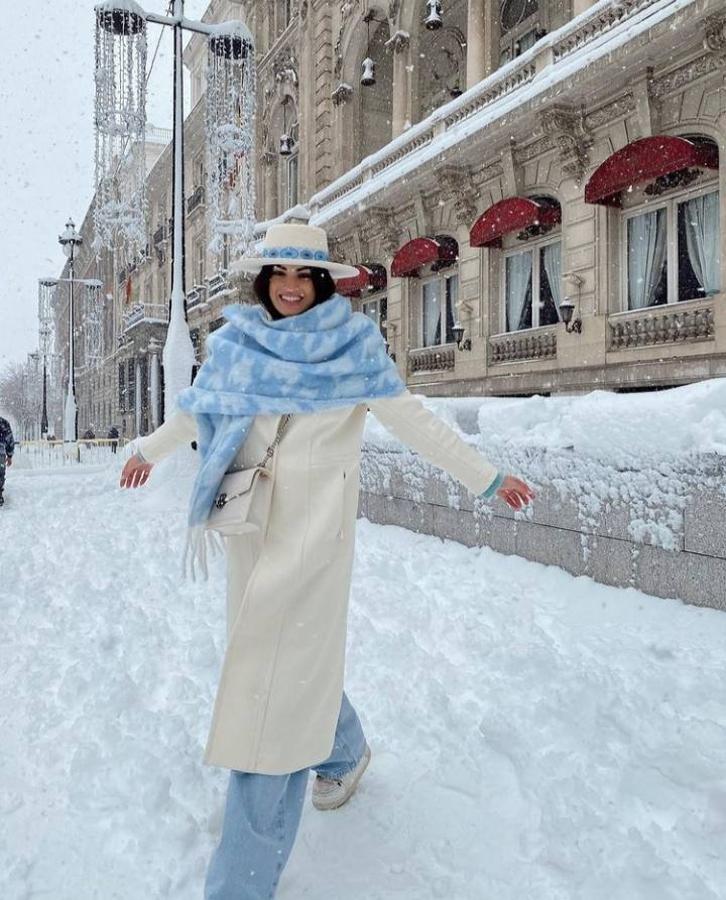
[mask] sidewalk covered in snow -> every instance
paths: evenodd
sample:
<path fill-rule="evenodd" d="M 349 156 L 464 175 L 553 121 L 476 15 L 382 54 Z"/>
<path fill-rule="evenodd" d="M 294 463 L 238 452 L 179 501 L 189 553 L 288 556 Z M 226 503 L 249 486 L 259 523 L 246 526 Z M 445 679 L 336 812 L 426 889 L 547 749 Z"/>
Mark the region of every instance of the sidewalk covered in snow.
<path fill-rule="evenodd" d="M 336 814 L 306 810 L 298 843 L 281 883 L 280 900 L 490 900 L 720 900 L 726 880 L 726 615 L 570 577 L 558 569 L 362 521 L 359 526 L 349 643 L 348 689 L 368 732 L 374 760 L 354 800 Z M 208 585 L 182 582 L 179 573 L 184 503 L 169 497 L 161 477 L 144 492 L 119 492 L 116 468 L 80 469 L 13 471 L 0 524 L 3 591 L 0 699 L 3 759 L 0 789 L 3 900 L 51 895 L 56 900 L 167 898 L 197 900 L 220 821 L 226 774 L 202 767 L 201 757 L 224 639 L 222 567 L 218 562 Z"/>

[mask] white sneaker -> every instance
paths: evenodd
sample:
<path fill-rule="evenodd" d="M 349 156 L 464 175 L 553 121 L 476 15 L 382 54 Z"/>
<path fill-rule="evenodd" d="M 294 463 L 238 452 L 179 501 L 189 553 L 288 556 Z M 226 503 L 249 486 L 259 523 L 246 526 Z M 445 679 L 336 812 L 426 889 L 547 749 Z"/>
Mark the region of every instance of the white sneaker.
<path fill-rule="evenodd" d="M 331 779 L 317 775 L 313 785 L 312 800 L 315 809 L 326 811 L 338 808 L 347 802 L 356 790 L 358 784 L 370 761 L 371 755 L 370 747 L 366 744 L 364 752 L 356 767 L 338 779 Z"/>

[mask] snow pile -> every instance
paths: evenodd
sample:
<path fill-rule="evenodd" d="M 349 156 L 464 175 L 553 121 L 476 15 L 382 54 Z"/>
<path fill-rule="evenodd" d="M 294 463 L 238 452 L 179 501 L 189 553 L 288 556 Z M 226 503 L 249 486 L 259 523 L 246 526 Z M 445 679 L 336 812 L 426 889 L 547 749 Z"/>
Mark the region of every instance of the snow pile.
<path fill-rule="evenodd" d="M 531 482 L 536 488 L 553 487 L 560 500 L 571 499 L 577 503 L 583 532 L 592 532 L 602 511 L 615 506 L 628 511 L 630 536 L 637 542 L 654 544 L 667 549 L 678 549 L 682 536 L 684 507 L 697 490 L 726 491 L 723 474 L 726 451 L 726 379 L 716 379 L 665 391 L 634 394 L 617 394 L 601 391 L 570 397 L 428 399 L 424 402 L 504 471 L 516 474 Z M 365 454 L 363 485 L 373 492 L 388 489 L 393 471 L 398 471 L 423 501 L 423 480 L 431 475 L 447 483 L 455 507 L 459 490 L 453 481 L 403 449 L 370 415 L 364 439 L 369 450 L 384 451 Z M 489 515 L 489 507 L 481 506 L 481 515 Z"/>
<path fill-rule="evenodd" d="M 307 807 L 299 840 L 279 890 L 279 900 L 484 900 L 720 900 L 726 880 L 726 701 L 726 615 L 600 585 L 512 557 L 361 522 L 353 586 L 348 687 L 373 747 L 373 762 L 355 798 L 339 812 L 322 814 Z M 179 582 L 186 483 L 172 495 L 167 474 L 141 491 L 121 493 L 115 487 L 119 472 L 83 469 L 9 473 L 8 504 L 0 513 L 1 557 L 0 710 L 3 726 L 0 808 L 3 900 L 32 897 L 199 900 L 207 860 L 219 832 L 226 773 L 202 767 L 201 758 L 224 641 L 222 566 L 215 564 L 209 585 Z"/>

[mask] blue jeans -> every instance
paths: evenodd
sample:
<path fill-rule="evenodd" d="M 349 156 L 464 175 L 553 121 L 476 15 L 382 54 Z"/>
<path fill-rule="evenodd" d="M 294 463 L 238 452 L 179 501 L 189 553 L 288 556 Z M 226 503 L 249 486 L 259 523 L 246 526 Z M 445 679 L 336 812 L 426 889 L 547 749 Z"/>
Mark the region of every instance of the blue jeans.
<path fill-rule="evenodd" d="M 209 865 L 205 885 L 205 900 L 270 900 L 274 897 L 279 879 L 291 852 L 300 823 L 309 771 L 305 769 L 286 775 L 272 776 L 231 771 L 221 838 Z M 344 693 L 332 753 L 327 760 L 314 768 L 315 772 L 327 778 L 339 778 L 355 767 L 364 753 L 366 741 L 357 715 Z"/>

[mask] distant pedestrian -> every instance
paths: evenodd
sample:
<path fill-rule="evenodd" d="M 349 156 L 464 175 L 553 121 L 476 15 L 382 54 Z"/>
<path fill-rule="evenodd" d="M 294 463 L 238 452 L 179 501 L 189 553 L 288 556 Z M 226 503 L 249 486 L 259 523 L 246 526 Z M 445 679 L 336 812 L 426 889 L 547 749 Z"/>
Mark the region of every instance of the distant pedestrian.
<path fill-rule="evenodd" d="M 11 427 L 8 421 L 0 417 L 0 506 L 4 505 L 4 498 L 3 493 L 6 474 L 6 468 L 12 466 L 12 460 L 15 447 L 15 443 Z"/>
<path fill-rule="evenodd" d="M 118 445 L 119 433 L 118 428 L 114 425 L 110 427 L 108 432 L 107 437 L 111 442 L 110 446 L 111 446 L 112 453 L 116 454 Z"/>

